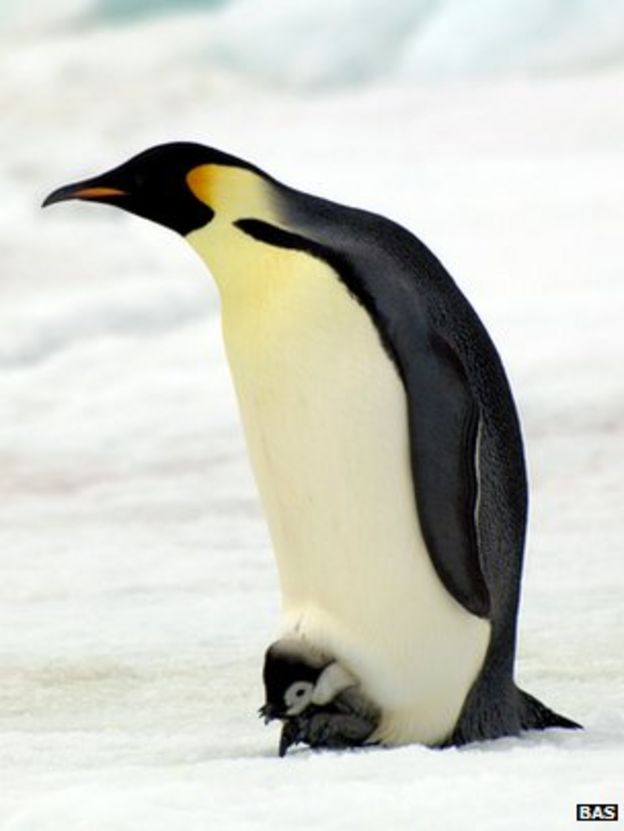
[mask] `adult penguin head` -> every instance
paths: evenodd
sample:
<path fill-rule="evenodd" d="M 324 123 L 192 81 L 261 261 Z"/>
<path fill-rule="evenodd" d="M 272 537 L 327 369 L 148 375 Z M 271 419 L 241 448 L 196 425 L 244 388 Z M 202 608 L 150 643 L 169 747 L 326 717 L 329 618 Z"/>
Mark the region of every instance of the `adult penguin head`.
<path fill-rule="evenodd" d="M 177 142 L 155 146 L 135 156 L 121 165 L 98 176 L 64 186 L 50 193 L 44 201 L 43 207 L 62 201 L 73 199 L 92 201 L 109 204 L 167 227 L 184 236 L 207 225 L 215 215 L 215 208 L 211 204 L 207 171 L 216 168 L 224 168 L 250 171 L 264 178 L 268 178 L 257 168 L 245 161 L 200 144 L 184 142 Z"/>

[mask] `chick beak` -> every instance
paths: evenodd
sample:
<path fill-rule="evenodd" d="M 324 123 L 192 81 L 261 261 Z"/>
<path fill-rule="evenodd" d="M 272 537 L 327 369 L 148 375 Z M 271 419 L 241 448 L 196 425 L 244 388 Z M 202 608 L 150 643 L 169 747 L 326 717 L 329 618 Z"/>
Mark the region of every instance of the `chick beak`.
<path fill-rule="evenodd" d="M 271 721 L 280 717 L 282 714 L 279 708 L 274 704 L 267 702 L 263 706 L 259 708 L 259 713 L 260 717 L 264 719 L 264 723 L 267 724 Z"/>
<path fill-rule="evenodd" d="M 72 199 L 101 201 L 109 201 L 121 196 L 128 196 L 127 191 L 103 183 L 101 179 L 95 179 L 68 185 L 57 189 L 50 193 L 42 203 L 42 208 L 58 202 Z"/>

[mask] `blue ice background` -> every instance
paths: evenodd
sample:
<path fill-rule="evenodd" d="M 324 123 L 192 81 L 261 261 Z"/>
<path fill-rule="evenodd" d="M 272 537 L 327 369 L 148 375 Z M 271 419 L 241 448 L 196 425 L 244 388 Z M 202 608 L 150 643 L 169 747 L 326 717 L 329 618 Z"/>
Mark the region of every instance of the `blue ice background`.
<path fill-rule="evenodd" d="M 55 0 L 54 4 L 40 0 L 25 4 L 20 0 L 5 0 L 0 5 L 0 31 L 10 37 L 77 31 L 97 26 L 129 26 L 152 19 L 194 14 L 206 32 L 205 51 L 195 58 L 253 80 L 300 89 L 341 87 L 381 81 L 435 81 L 514 73 L 542 75 L 596 70 L 622 61 L 624 54 L 624 0 L 395 0 L 390 4 L 385 0 L 145 0 Z"/>

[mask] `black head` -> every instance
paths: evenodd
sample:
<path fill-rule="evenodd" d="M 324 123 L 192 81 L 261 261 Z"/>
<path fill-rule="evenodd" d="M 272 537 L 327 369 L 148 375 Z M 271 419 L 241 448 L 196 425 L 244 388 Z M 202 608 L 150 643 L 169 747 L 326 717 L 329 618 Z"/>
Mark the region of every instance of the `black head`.
<path fill-rule="evenodd" d="M 260 712 L 266 721 L 298 714 L 311 703 L 312 693 L 321 674 L 330 661 L 319 654 L 307 649 L 303 644 L 292 643 L 288 641 L 277 641 L 266 651 L 263 675 L 266 701 Z"/>
<path fill-rule="evenodd" d="M 70 199 L 77 199 L 107 203 L 163 225 L 185 236 L 191 232 L 206 225 L 212 218 L 214 214 L 211 208 L 197 197 L 189 186 L 188 176 L 193 170 L 204 165 L 218 165 L 243 168 L 261 173 L 256 167 L 242 160 L 219 151 L 196 143 L 176 142 L 153 147 L 132 158 L 120 166 L 98 176 L 62 187 L 51 193 L 43 202 L 43 206 Z"/>

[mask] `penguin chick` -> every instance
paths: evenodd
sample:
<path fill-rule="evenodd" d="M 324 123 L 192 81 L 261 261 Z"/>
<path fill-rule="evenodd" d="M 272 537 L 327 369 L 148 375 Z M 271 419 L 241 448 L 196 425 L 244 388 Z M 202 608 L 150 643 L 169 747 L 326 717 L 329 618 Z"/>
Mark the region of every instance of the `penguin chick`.
<path fill-rule="evenodd" d="M 313 748 L 345 748 L 364 744 L 378 726 L 382 714 L 362 693 L 358 686 L 358 681 L 335 660 L 315 649 L 301 639 L 285 638 L 272 644 L 266 652 L 263 675 L 267 700 L 259 711 L 266 723 L 278 719 L 283 722 L 278 754 L 283 757 L 291 746 L 303 742 Z"/>

